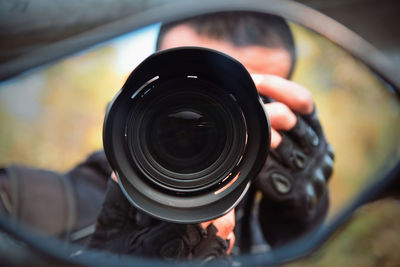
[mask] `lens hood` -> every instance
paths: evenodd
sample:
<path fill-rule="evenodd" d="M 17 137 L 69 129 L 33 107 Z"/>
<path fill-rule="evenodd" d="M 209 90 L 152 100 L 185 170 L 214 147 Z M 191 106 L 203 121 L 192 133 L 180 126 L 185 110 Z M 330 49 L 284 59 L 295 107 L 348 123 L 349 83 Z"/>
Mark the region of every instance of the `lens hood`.
<path fill-rule="evenodd" d="M 107 158 L 118 178 L 120 187 L 129 201 L 138 209 L 159 219 L 177 223 L 196 223 L 213 219 L 222 216 L 236 206 L 248 190 L 251 181 L 260 171 L 266 160 L 270 142 L 270 125 L 261 100 L 251 77 L 243 65 L 229 56 L 214 50 L 195 47 L 183 47 L 160 51 L 150 56 L 135 69 L 107 108 L 103 129 L 103 144 Z"/>

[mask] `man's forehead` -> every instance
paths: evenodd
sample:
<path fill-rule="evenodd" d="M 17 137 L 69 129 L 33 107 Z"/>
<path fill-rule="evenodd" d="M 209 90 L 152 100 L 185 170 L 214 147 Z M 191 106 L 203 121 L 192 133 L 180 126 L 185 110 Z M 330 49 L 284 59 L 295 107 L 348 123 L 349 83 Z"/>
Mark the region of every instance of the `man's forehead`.
<path fill-rule="evenodd" d="M 290 53 L 283 48 L 271 48 L 258 45 L 236 46 L 225 40 L 220 40 L 203 35 L 198 34 L 193 28 L 186 24 L 181 24 L 172 28 L 165 34 L 160 46 L 161 49 L 165 49 L 184 46 L 195 46 L 211 48 L 227 54 L 233 57 L 242 63 L 250 73 L 271 74 L 286 78 L 290 70 L 291 64 Z"/>

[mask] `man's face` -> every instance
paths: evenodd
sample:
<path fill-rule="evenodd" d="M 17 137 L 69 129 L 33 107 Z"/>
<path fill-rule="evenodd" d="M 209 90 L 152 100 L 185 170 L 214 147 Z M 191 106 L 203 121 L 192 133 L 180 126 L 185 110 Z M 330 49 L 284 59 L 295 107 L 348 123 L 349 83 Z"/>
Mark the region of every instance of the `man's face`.
<path fill-rule="evenodd" d="M 187 25 L 182 24 L 172 28 L 166 34 L 161 44 L 161 50 L 171 48 L 185 46 L 193 46 L 204 47 L 220 51 L 229 55 L 241 62 L 251 74 L 271 74 L 279 76 L 286 79 L 290 70 L 290 66 L 291 62 L 290 55 L 284 48 L 270 48 L 258 45 L 251 45 L 239 47 L 232 44 L 224 40 L 218 40 L 198 34 L 194 29 Z"/>

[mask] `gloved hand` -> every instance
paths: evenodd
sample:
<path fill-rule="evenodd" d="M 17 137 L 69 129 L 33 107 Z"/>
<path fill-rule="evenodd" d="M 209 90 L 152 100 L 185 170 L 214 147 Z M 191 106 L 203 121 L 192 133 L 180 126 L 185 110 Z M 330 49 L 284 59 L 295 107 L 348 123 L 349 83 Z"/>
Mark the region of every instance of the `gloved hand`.
<path fill-rule="evenodd" d="M 327 183 L 332 173 L 333 167 L 334 153 L 326 139 L 315 110 L 310 115 L 297 115 L 296 125 L 290 131 L 278 131 L 283 138 L 278 147 L 272 150 L 262 170 L 255 180 L 256 188 L 262 192 L 263 196 L 260 206 L 260 220 L 262 229 L 267 240 L 272 245 L 276 245 L 297 237 L 322 221 L 326 214 L 328 207 L 328 192 Z"/>
<path fill-rule="evenodd" d="M 89 243 L 89 247 L 97 249 L 104 249 L 118 253 L 165 259 L 198 259 L 202 261 L 208 261 L 213 259 L 226 257 L 229 245 L 229 241 L 223 239 L 217 235 L 217 229 L 212 223 L 205 229 L 199 224 L 191 225 L 177 224 L 161 221 L 144 214 L 140 212 L 131 205 L 122 193 L 117 183 L 110 179 L 108 186 L 104 203 L 96 225 L 96 229 Z"/>

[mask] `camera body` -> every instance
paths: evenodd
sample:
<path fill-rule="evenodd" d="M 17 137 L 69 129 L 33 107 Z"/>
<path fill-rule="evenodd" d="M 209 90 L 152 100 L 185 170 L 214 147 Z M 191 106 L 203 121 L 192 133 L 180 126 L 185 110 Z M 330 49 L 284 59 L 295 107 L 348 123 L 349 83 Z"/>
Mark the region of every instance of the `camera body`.
<path fill-rule="evenodd" d="M 250 75 L 242 64 L 229 56 L 211 49 L 192 47 L 185 47 L 166 50 L 153 54 L 141 63 L 131 74 L 124 85 L 107 109 L 103 130 L 103 140 L 105 153 L 118 178 L 121 189 L 130 202 L 138 209 L 159 219 L 179 223 L 196 223 L 220 217 L 235 207 L 247 191 L 251 181 L 263 167 L 269 150 L 270 138 L 270 125 L 261 100 Z"/>

